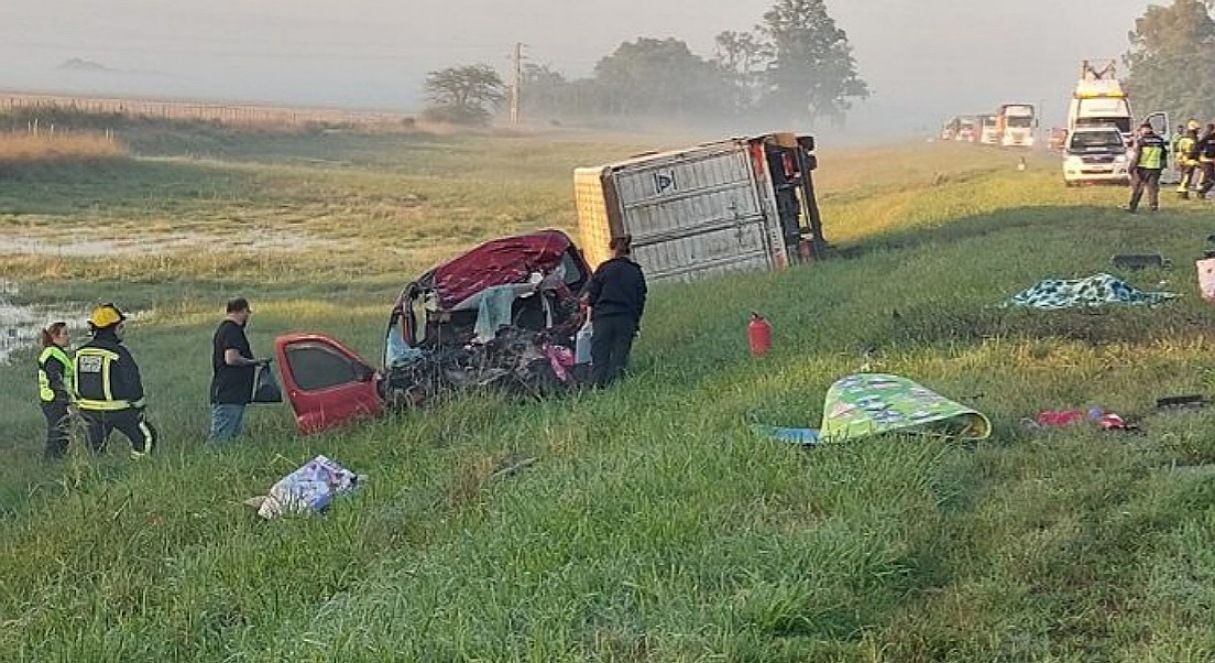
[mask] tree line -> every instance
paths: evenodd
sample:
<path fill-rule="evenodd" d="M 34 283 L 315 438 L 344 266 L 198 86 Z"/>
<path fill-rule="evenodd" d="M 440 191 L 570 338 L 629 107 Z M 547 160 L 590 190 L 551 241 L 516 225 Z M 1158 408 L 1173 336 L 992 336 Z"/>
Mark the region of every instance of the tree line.
<path fill-rule="evenodd" d="M 621 44 L 614 52 L 600 59 L 589 77 L 571 79 L 550 65 L 528 64 L 522 70 L 520 102 L 525 115 L 549 119 L 642 118 L 685 120 L 690 118 L 769 117 L 841 124 L 853 103 L 869 97 L 869 87 L 860 77 L 846 32 L 836 25 L 822 0 L 777 0 L 754 29 L 742 32 L 726 31 L 717 36 L 713 55 L 705 58 L 693 52 L 685 42 L 672 38 L 641 38 Z M 507 86 L 495 69 L 483 63 L 437 70 L 427 75 L 425 90 L 430 105 L 424 115 L 427 119 L 464 124 L 487 124 L 507 99 Z"/>
<path fill-rule="evenodd" d="M 1215 20 L 1212 16 L 1213 1 L 1205 0 L 1174 0 L 1170 6 L 1153 5 L 1136 21 L 1135 28 L 1129 35 L 1131 47 L 1123 58 L 1130 69 L 1128 87 L 1137 108 L 1147 111 L 1165 110 L 1170 112 L 1176 122 L 1184 124 L 1187 119 L 1197 119 L 1205 124 L 1215 121 Z"/>

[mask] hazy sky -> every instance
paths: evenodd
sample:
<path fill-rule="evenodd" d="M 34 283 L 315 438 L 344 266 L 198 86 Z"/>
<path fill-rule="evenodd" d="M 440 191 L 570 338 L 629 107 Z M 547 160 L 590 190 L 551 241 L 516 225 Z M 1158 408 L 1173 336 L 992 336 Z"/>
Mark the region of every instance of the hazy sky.
<path fill-rule="evenodd" d="M 379 0 L 0 0 L 0 88 L 189 96 L 409 109 L 418 103 L 424 72 L 447 64 L 485 62 L 506 71 L 512 42 L 525 41 L 530 57 L 573 75 L 586 74 L 600 57 L 635 36 L 679 37 L 705 56 L 711 53 L 713 35 L 724 29 L 746 29 L 761 19 L 767 0 Z M 934 124 L 944 115 L 991 111 L 1000 101 L 1045 101 L 1048 123 L 1061 112 L 1081 58 L 1119 56 L 1127 49 L 1127 32 L 1149 3 L 1142 0 L 858 0 L 829 0 L 830 11 L 852 40 L 862 76 L 872 85 L 875 95 L 856 115 L 861 126 L 880 121 L 892 129 Z M 57 70 L 69 58 L 85 58 L 122 71 L 94 73 Z"/>

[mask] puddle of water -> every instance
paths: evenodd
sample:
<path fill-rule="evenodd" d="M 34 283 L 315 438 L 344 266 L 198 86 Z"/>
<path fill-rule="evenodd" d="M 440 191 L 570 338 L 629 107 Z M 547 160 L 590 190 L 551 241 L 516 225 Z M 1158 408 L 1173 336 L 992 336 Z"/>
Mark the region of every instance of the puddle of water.
<path fill-rule="evenodd" d="M 0 364 L 6 364 L 10 362 L 14 354 L 24 350 L 34 351 L 39 345 L 40 331 L 48 325 L 57 321 L 65 321 L 76 338 L 84 331 L 84 321 L 89 313 L 83 306 L 76 310 L 57 309 L 49 307 L 15 305 L 5 299 L 0 299 Z"/>
<path fill-rule="evenodd" d="M 17 353 L 28 351 L 32 353 L 40 347 L 40 331 L 54 322 L 62 321 L 68 323 L 74 346 L 82 343 L 87 334 L 87 319 L 90 307 L 86 304 L 66 304 L 55 306 L 25 305 L 14 304 L 10 299 L 18 293 L 15 283 L 0 281 L 0 365 L 9 364 Z M 147 311 L 127 312 L 128 318 L 137 319 L 147 315 Z"/>
<path fill-rule="evenodd" d="M 0 236 L 0 255 L 27 255 L 73 257 L 111 257 L 115 255 L 162 254 L 189 250 L 200 251 L 230 251 L 233 247 L 249 251 L 296 251 L 324 247 L 333 248 L 340 247 L 343 243 L 304 234 L 261 233 L 240 235 L 223 239 L 203 234 L 183 233 L 168 234 L 122 240 L 94 240 L 71 237 L 51 238 L 12 236 Z"/>

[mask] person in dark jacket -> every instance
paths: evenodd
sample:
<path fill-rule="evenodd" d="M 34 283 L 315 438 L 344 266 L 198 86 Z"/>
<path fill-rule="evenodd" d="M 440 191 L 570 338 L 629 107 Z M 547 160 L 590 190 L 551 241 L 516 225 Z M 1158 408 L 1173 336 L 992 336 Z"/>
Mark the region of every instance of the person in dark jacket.
<path fill-rule="evenodd" d="M 257 367 L 266 365 L 267 361 L 255 360 L 245 330 L 253 313 L 247 299 L 241 297 L 228 301 L 226 308 L 226 315 L 213 336 L 212 366 L 213 372 L 210 394 L 212 413 L 209 439 L 214 442 L 225 442 L 234 440 L 241 435 L 244 412 L 252 397 Z"/>
<path fill-rule="evenodd" d="M 67 451 L 70 435 L 70 417 L 69 408 L 73 399 L 70 386 L 74 383 L 73 364 L 66 351 L 70 342 L 69 331 L 65 322 L 56 322 L 41 331 L 42 350 L 38 358 L 38 376 L 41 407 L 47 423 L 45 458 L 50 459 L 62 458 Z"/>
<path fill-rule="evenodd" d="M 86 424 L 86 438 L 91 449 L 96 453 L 103 453 L 110 433 L 116 428 L 131 441 L 133 457 L 140 458 L 152 452 L 157 438 L 156 432 L 146 420 L 144 393 L 139 367 L 123 343 L 126 316 L 113 304 L 104 304 L 95 309 L 88 320 L 93 339 L 78 350 L 75 356 L 75 387 L 77 407 Z"/>
<path fill-rule="evenodd" d="M 612 239 L 610 246 L 614 257 L 600 265 L 588 284 L 583 300 L 590 307 L 593 333 L 591 345 L 593 382 L 598 387 L 605 387 L 618 378 L 628 365 L 633 342 L 638 333 L 646 302 L 647 288 L 642 268 L 631 260 L 631 236 Z"/>
<path fill-rule="evenodd" d="M 1202 182 L 1199 192 L 1199 198 L 1205 199 L 1212 189 L 1215 189 L 1215 124 L 1208 124 L 1204 135 L 1199 139 L 1196 149 L 1198 160 L 1198 166 L 1202 174 Z"/>

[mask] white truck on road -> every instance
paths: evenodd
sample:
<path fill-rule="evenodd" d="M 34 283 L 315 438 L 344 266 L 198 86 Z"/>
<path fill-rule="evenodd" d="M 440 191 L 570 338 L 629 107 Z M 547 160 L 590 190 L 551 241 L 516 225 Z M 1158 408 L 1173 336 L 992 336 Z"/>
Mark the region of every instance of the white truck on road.
<path fill-rule="evenodd" d="M 1117 61 L 1109 61 L 1099 66 L 1087 60 L 1082 63 L 1080 78 L 1077 82 L 1069 108 L 1068 123 L 1069 132 L 1080 128 L 1097 127 L 1116 127 L 1128 143 L 1132 136 L 1133 117 L 1129 98 L 1117 77 Z"/>

